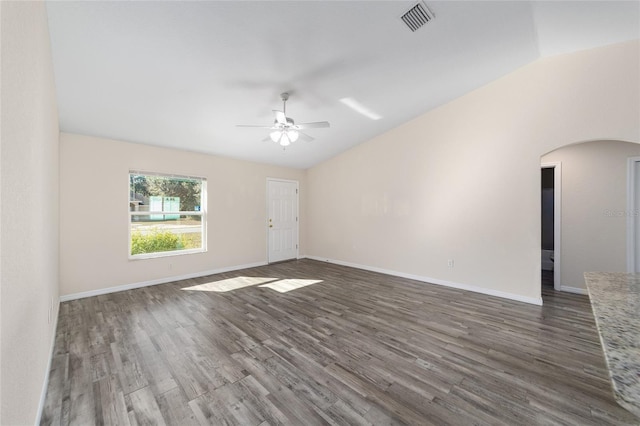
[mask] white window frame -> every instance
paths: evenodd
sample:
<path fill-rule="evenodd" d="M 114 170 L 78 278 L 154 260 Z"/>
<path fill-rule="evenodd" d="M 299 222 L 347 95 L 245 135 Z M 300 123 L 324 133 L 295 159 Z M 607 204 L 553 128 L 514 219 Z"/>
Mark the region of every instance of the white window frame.
<path fill-rule="evenodd" d="M 166 173 L 150 172 L 134 170 L 130 170 L 128 174 L 128 201 L 127 205 L 129 212 L 128 225 L 128 260 L 139 260 L 193 254 L 207 252 L 207 207 L 207 179 L 199 176 L 189 176 Z M 195 249 L 164 251 L 152 253 L 146 253 L 131 255 L 132 219 L 135 216 L 164 215 L 172 215 L 176 215 L 201 216 L 201 238 L 202 244 L 201 248 Z M 129 205 L 131 201 L 130 187 L 131 175 L 137 175 L 152 176 L 168 178 L 188 179 L 199 180 L 201 183 L 201 200 L 200 211 L 131 211 Z"/>

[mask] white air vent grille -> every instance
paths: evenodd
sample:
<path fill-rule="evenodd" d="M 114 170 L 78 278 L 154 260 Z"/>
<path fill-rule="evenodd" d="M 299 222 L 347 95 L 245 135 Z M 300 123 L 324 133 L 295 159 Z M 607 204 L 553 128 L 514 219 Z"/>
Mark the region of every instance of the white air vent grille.
<path fill-rule="evenodd" d="M 409 28 L 413 33 L 435 17 L 427 8 L 422 2 L 418 3 L 400 17 L 403 21 Z"/>

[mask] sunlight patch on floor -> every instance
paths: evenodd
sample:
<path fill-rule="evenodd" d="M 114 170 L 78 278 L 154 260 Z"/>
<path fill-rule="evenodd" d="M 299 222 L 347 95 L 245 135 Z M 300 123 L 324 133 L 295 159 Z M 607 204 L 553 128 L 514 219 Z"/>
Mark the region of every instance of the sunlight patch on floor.
<path fill-rule="evenodd" d="M 194 286 L 182 288 L 182 290 L 216 292 L 226 292 L 236 290 L 238 289 L 280 280 L 278 278 L 256 277 L 247 277 L 241 276 L 202 284 Z"/>
<path fill-rule="evenodd" d="M 322 282 L 322 280 L 296 279 L 284 279 L 278 281 L 272 282 L 265 284 L 259 285 L 259 287 L 265 287 L 283 293 L 293 290 L 308 286 L 314 284 Z"/>

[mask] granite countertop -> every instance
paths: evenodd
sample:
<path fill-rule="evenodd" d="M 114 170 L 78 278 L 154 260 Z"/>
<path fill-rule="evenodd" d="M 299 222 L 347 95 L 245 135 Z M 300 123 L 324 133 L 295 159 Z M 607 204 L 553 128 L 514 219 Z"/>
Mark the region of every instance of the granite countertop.
<path fill-rule="evenodd" d="M 586 272 L 585 278 L 597 327 L 613 387 L 615 397 L 618 403 L 636 415 L 640 417 L 640 274 L 601 272 Z"/>

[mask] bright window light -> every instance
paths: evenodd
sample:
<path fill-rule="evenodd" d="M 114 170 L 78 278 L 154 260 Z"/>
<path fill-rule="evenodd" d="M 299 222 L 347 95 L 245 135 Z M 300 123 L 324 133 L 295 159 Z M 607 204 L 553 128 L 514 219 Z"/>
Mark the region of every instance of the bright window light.
<path fill-rule="evenodd" d="M 183 288 L 181 290 L 214 292 L 226 292 L 265 283 L 279 280 L 278 278 L 256 277 L 247 277 L 241 276 L 202 284 Z"/>
<path fill-rule="evenodd" d="M 227 292 L 253 286 L 268 288 L 276 291 L 280 293 L 284 293 L 318 283 L 322 282 L 322 280 L 298 279 L 284 279 L 265 277 L 253 277 L 239 276 L 241 277 L 230 278 L 182 288 L 182 290 L 186 291 Z"/>
<path fill-rule="evenodd" d="M 283 293 L 293 290 L 308 286 L 314 284 L 322 282 L 322 280 L 315 280 L 293 279 L 285 279 L 265 284 L 259 285 L 259 287 L 265 287 Z"/>
<path fill-rule="evenodd" d="M 339 100 L 344 104 L 355 111 L 368 118 L 372 120 L 379 120 L 383 117 L 381 116 L 370 109 L 361 104 L 353 98 L 347 97 Z"/>

